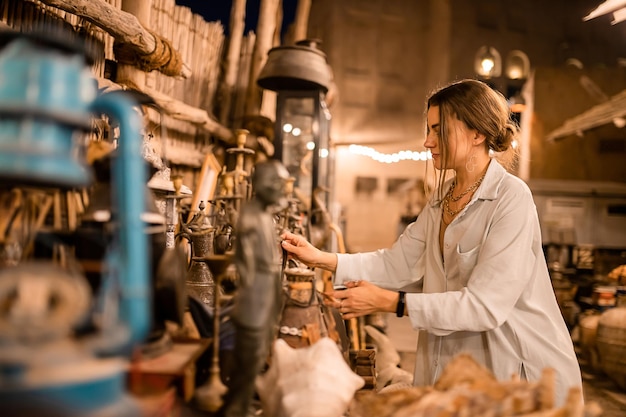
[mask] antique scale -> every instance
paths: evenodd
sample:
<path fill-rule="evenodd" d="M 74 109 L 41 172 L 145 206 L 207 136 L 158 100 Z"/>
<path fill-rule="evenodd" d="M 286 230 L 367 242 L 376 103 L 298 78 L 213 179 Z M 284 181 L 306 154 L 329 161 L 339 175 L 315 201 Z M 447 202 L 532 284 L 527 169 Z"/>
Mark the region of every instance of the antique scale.
<path fill-rule="evenodd" d="M 126 366 L 132 349 L 144 339 L 150 329 L 149 252 L 141 215 L 145 202 L 146 175 L 140 149 L 142 121 L 134 108 L 137 104 L 121 92 L 98 95 L 97 84 L 88 67 L 88 59 L 82 44 L 72 40 L 70 34 L 36 33 L 25 34 L 8 31 L 0 34 L 0 142 L 0 183 L 4 186 L 66 189 L 89 186 L 92 176 L 81 160 L 81 145 L 79 140 L 90 127 L 93 116 L 107 115 L 118 123 L 120 128 L 118 152 L 112 171 L 118 219 L 112 242 L 107 252 L 102 280 L 103 288 L 95 305 L 101 306 L 95 313 L 100 317 L 98 330 L 78 339 L 73 328 L 93 313 L 94 300 L 84 277 L 47 260 L 24 259 L 15 266 L 0 270 L 0 415 L 123 416 L 138 415 L 137 405 L 125 394 Z"/>

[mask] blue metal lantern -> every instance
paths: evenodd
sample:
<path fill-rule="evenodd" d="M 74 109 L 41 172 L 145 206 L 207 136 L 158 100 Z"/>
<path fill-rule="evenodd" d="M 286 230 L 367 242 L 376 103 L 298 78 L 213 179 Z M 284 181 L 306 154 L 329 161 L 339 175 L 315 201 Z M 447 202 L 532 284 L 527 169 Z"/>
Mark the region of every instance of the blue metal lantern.
<path fill-rule="evenodd" d="M 90 76 L 84 51 L 67 37 L 56 38 L 51 34 L 0 33 L 0 110 L 0 184 L 13 186 L 76 187 L 91 184 L 91 173 L 80 157 L 82 145 L 76 139 L 90 127 L 93 116 L 107 115 L 120 126 L 118 155 L 112 168 L 112 175 L 118 224 L 112 243 L 107 252 L 104 284 L 107 300 L 115 299 L 108 324 L 89 338 L 76 339 L 69 330 L 73 322 L 54 318 L 64 318 L 79 304 L 89 304 L 84 291 L 75 290 L 83 276 L 67 276 L 67 272 L 49 265 L 32 265 L 26 261 L 0 272 L 0 304 L 12 306 L 21 314 L 7 314 L 8 306 L 0 315 L 0 414 L 5 415 L 39 415 L 49 409 L 67 416 L 109 416 L 122 417 L 138 415 L 139 409 L 125 394 L 126 372 L 125 359 L 135 346 L 144 340 L 150 328 L 149 250 L 141 216 L 145 206 L 146 171 L 141 149 L 142 119 L 135 110 L 137 104 L 127 93 L 117 92 L 98 95 L 96 80 Z M 40 308 L 24 301 L 34 296 L 39 294 Z"/>
<path fill-rule="evenodd" d="M 69 43 L 67 39 L 55 41 L 53 37 L 20 34 L 12 31 L 0 34 L 0 39 L 5 45 L 0 56 L 0 177 L 5 183 L 32 184 L 66 187 L 83 186 L 91 182 L 90 170 L 79 160 L 77 141 L 81 133 L 90 128 L 91 108 L 97 94 L 97 86 L 87 67 L 86 55 L 79 50 L 79 46 Z"/>

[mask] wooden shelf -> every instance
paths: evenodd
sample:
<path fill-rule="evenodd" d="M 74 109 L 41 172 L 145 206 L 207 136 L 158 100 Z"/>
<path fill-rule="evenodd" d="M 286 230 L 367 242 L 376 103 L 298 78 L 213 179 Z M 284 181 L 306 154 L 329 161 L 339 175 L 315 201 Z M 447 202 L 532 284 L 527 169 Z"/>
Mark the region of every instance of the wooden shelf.
<path fill-rule="evenodd" d="M 189 401 L 193 398 L 195 389 L 196 362 L 211 344 L 211 339 L 187 339 L 183 340 L 175 340 L 171 350 L 157 357 L 143 360 L 136 360 L 130 363 L 128 373 L 128 388 L 131 393 L 139 397 L 162 393 L 174 386 L 185 402 Z"/>

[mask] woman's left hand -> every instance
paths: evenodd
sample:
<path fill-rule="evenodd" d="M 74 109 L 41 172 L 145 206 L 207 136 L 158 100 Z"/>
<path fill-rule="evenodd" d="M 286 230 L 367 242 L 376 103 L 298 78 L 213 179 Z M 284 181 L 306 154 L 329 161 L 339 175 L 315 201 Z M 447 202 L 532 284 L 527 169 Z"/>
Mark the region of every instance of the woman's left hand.
<path fill-rule="evenodd" d="M 379 312 L 395 312 L 398 299 L 398 293 L 394 291 L 384 289 L 365 281 L 349 281 L 344 283 L 347 289 L 334 290 L 331 295 L 330 300 L 326 301 L 326 304 L 338 309 L 345 320 Z"/>

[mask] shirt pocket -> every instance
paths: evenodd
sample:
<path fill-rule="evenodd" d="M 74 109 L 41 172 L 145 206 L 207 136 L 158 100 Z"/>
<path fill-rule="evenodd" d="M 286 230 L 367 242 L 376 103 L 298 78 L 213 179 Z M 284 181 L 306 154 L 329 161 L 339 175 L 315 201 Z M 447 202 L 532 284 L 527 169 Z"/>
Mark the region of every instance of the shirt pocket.
<path fill-rule="evenodd" d="M 469 280 L 469 278 L 477 262 L 481 246 L 479 245 L 467 251 L 462 251 L 461 246 L 457 245 L 454 255 L 455 258 L 453 263 L 454 265 L 452 277 L 454 279 L 456 288 L 448 288 L 451 289 L 456 290 L 466 286 Z"/>

